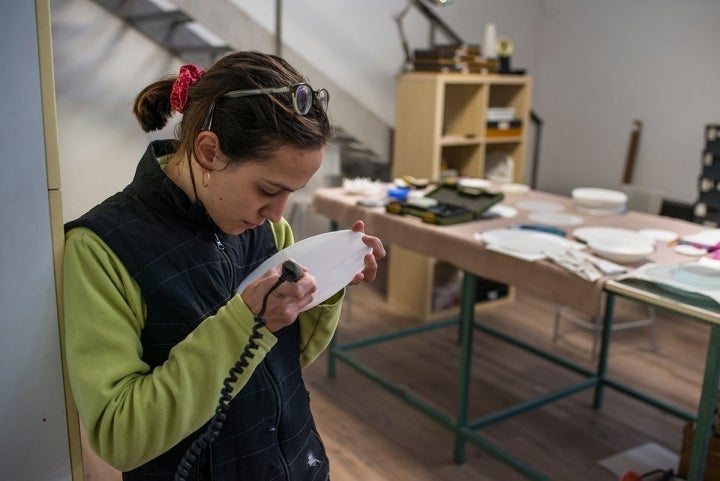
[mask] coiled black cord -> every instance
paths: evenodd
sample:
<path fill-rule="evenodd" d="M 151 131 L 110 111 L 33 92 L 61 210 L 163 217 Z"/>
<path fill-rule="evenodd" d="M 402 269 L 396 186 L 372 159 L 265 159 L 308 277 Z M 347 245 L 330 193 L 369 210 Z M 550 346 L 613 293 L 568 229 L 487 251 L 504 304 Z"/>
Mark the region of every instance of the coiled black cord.
<path fill-rule="evenodd" d="M 254 318 L 255 322 L 248 342 L 237 361 L 230 370 L 228 375 L 223 382 L 223 386 L 215 413 L 207 428 L 190 446 L 179 463 L 175 477 L 175 481 L 186 481 L 194 464 L 208 444 L 215 440 L 219 434 L 227 417 L 227 411 L 232 398 L 233 386 L 249 364 L 248 360 L 253 358 L 259 346 L 256 341 L 263 337 L 259 330 L 267 324 L 264 315 L 270 294 L 285 281 L 297 282 L 303 275 L 302 269 L 295 261 L 288 260 L 283 263 L 282 270 L 280 277 L 264 296 L 261 308 Z"/>

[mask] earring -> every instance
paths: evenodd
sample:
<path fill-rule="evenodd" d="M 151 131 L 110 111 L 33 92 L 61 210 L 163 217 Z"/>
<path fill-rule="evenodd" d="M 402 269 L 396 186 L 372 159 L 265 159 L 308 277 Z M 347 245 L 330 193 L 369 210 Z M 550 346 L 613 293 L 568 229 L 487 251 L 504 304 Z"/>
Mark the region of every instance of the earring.
<path fill-rule="evenodd" d="M 204 171 L 202 177 L 202 184 L 204 188 L 207 188 L 209 186 L 210 178 L 210 171 Z"/>

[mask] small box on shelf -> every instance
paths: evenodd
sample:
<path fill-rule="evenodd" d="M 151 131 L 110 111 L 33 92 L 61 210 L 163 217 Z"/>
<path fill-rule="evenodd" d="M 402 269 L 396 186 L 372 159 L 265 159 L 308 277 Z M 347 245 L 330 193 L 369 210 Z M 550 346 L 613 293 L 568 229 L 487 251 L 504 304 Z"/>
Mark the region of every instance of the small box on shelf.
<path fill-rule="evenodd" d="M 508 121 L 488 121 L 486 128 L 486 137 L 490 138 L 511 137 L 518 137 L 522 135 L 522 121 L 518 119 L 514 120 Z"/>

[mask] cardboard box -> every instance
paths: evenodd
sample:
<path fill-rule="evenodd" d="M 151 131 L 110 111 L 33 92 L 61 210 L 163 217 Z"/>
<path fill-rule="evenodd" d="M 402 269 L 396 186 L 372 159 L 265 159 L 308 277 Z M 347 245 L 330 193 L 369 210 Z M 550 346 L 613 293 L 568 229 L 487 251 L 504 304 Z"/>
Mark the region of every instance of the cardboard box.
<path fill-rule="evenodd" d="M 705 467 L 704 481 L 720 481 L 720 437 L 712 433 L 709 442 L 708 450 Z M 683 438 L 682 449 L 678 467 L 678 475 L 687 479 L 690 465 L 690 458 L 695 432 L 695 427 L 694 423 L 688 423 L 683 430 Z"/>

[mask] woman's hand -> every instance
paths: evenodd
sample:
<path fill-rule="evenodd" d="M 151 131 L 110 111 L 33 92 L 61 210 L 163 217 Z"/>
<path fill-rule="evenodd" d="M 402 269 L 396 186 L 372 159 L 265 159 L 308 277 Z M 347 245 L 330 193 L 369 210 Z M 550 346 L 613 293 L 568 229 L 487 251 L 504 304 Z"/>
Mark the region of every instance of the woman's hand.
<path fill-rule="evenodd" d="M 357 274 L 350 283 L 350 285 L 355 285 L 362 281 L 371 282 L 375 280 L 377 273 L 378 261 L 385 257 L 386 253 L 384 246 L 379 238 L 372 236 L 364 235 L 362 240 L 367 246 L 372 248 L 372 253 L 365 254 L 364 263 L 364 268 L 362 272 Z M 359 220 L 352 225 L 351 230 L 358 232 L 364 232 L 364 225 L 363 221 Z"/>
<path fill-rule="evenodd" d="M 315 278 L 303 267 L 303 276 L 295 282 L 288 280 L 282 283 L 268 296 L 266 308 L 263 317 L 266 322 L 266 327 L 273 333 L 293 323 L 302 309 L 313 301 L 313 294 L 316 290 Z M 261 277 L 248 285 L 241 294 L 242 299 L 251 311 L 257 316 L 261 310 L 264 297 L 280 277 L 282 266 L 280 265 L 269 270 Z"/>

